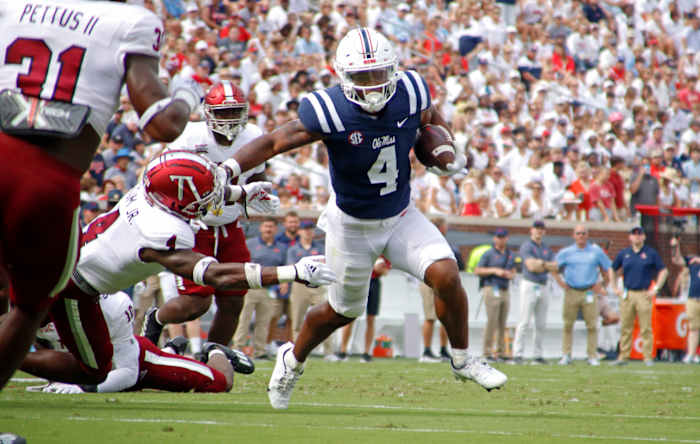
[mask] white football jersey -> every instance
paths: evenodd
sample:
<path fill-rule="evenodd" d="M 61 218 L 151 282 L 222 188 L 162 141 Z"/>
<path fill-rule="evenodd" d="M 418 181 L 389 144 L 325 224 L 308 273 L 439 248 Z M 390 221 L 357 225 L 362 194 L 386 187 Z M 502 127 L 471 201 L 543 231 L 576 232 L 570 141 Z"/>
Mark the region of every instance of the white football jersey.
<path fill-rule="evenodd" d="M 168 145 L 168 150 L 185 150 L 194 151 L 206 157 L 213 162 L 219 164 L 228 159 L 244 145 L 263 134 L 259 127 L 248 122 L 230 146 L 218 144 L 213 134 L 207 125 L 206 121 L 188 123 L 183 132 L 177 139 Z M 243 213 L 243 207 L 238 204 L 225 206 L 221 215 L 208 214 L 201 219 L 207 226 L 221 226 L 235 222 Z M 252 175 L 264 173 L 266 167 L 262 164 L 242 173 L 239 177 L 238 184 L 245 184 Z"/>
<path fill-rule="evenodd" d="M 162 250 L 192 249 L 195 244 L 193 231 L 188 222 L 149 204 L 146 200 L 143 187 L 139 184 L 128 192 L 111 212 L 102 215 L 90 223 L 84 230 L 80 255 L 77 269 L 87 282 L 101 294 L 110 294 L 129 287 L 164 269 L 159 263 L 142 263 L 138 252 L 143 248 Z"/>
<path fill-rule="evenodd" d="M 42 2 L 9 0 L 0 0 L 0 90 L 9 89 L 21 90 L 25 95 L 91 106 L 91 112 L 88 121 L 98 134 L 102 134 L 117 107 L 125 73 L 125 56 L 130 53 L 158 57 L 164 28 L 160 18 L 141 6 L 110 2 L 64 1 L 51 0 Z"/>

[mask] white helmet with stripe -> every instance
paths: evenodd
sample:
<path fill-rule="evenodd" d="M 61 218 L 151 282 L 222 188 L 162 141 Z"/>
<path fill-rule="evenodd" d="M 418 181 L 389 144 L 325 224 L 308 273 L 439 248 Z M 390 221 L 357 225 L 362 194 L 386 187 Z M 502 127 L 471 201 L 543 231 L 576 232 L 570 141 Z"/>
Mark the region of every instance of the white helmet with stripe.
<path fill-rule="evenodd" d="M 340 78 L 341 87 L 347 99 L 358 105 L 364 110 L 371 113 L 375 113 L 381 110 L 395 93 L 397 81 L 401 77 L 398 68 L 398 58 L 389 40 L 379 32 L 369 28 L 357 28 L 349 31 L 338 44 L 334 67 Z"/>

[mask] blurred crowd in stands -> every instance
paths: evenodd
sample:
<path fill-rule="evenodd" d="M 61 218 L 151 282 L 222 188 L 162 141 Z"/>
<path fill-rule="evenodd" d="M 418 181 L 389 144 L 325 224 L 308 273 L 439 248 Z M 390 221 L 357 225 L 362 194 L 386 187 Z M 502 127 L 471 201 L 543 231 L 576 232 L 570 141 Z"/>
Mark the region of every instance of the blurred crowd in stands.
<path fill-rule="evenodd" d="M 206 88 L 220 79 L 232 79 L 246 92 L 249 103 L 249 121 L 267 132 L 294 118 L 301 99 L 307 92 L 337 84 L 332 62 L 338 40 L 348 29 L 365 25 L 380 30 L 395 43 L 403 69 L 418 70 L 428 82 L 432 100 L 450 122 L 457 147 L 467 152 L 469 170 L 450 178 L 433 176 L 415 161 L 412 186 L 415 201 L 422 210 L 439 214 L 567 220 L 627 221 L 634 217 L 635 204 L 700 207 L 700 55 L 700 0 L 455 0 L 417 0 L 402 2 L 382 0 L 143 0 L 143 5 L 160 16 L 165 24 L 160 73 L 166 83 L 177 76 L 189 76 Z M 135 183 L 146 161 L 163 148 L 137 129 L 137 117 L 125 94 L 83 183 L 84 222 L 110 207 Z M 317 143 L 271 159 L 267 172 L 285 208 L 322 210 L 329 197 L 328 159 L 323 144 Z M 194 113 L 191 120 L 201 120 L 204 116 Z"/>

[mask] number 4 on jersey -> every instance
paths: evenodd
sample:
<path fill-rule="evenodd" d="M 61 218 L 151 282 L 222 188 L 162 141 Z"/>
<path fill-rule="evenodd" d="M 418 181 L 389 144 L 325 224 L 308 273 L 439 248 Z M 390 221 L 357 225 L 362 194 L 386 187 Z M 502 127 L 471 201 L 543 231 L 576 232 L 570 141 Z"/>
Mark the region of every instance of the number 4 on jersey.
<path fill-rule="evenodd" d="M 397 187 L 398 172 L 396 159 L 395 144 L 382 148 L 376 160 L 367 173 L 370 183 L 375 184 L 385 183 L 386 185 L 380 189 L 380 197 L 396 191 Z"/>

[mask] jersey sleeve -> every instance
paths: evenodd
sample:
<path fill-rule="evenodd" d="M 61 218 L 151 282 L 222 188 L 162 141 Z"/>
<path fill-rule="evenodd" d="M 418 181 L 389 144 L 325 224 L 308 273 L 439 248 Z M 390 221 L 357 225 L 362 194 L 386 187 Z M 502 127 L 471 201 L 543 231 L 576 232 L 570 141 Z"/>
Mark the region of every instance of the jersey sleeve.
<path fill-rule="evenodd" d="M 328 134 L 330 133 L 330 129 L 327 124 L 322 126 L 322 122 L 325 118 L 324 111 L 322 108 L 317 96 L 313 92 L 303 97 L 298 108 L 298 115 L 301 122 L 304 126 L 306 130 L 313 133 Z"/>
<path fill-rule="evenodd" d="M 192 249 L 195 244 L 194 233 L 188 223 L 162 211 L 155 209 L 147 217 L 139 218 L 137 226 L 142 238 L 140 244 L 141 248 L 151 248 L 155 250 L 171 250 Z"/>
<path fill-rule="evenodd" d="M 624 250 L 623 250 L 619 252 L 618 253 L 613 262 L 612 265 L 613 270 L 617 270 L 622 266 L 622 262 L 623 254 Z"/>
<path fill-rule="evenodd" d="M 402 73 L 399 81 L 405 90 L 408 97 L 409 109 L 409 114 L 412 115 L 427 110 L 431 105 L 430 91 L 427 83 L 421 75 L 415 71 L 410 70 Z"/>
<path fill-rule="evenodd" d="M 119 66 L 123 67 L 126 55 L 132 53 L 150 56 L 158 58 L 160 49 L 161 41 L 164 31 L 164 27 L 162 21 L 154 14 L 144 8 L 133 8 L 132 11 L 124 11 L 129 13 L 134 12 L 134 16 L 130 17 L 124 17 L 126 22 L 124 31 L 120 39 L 117 54 Z"/>

